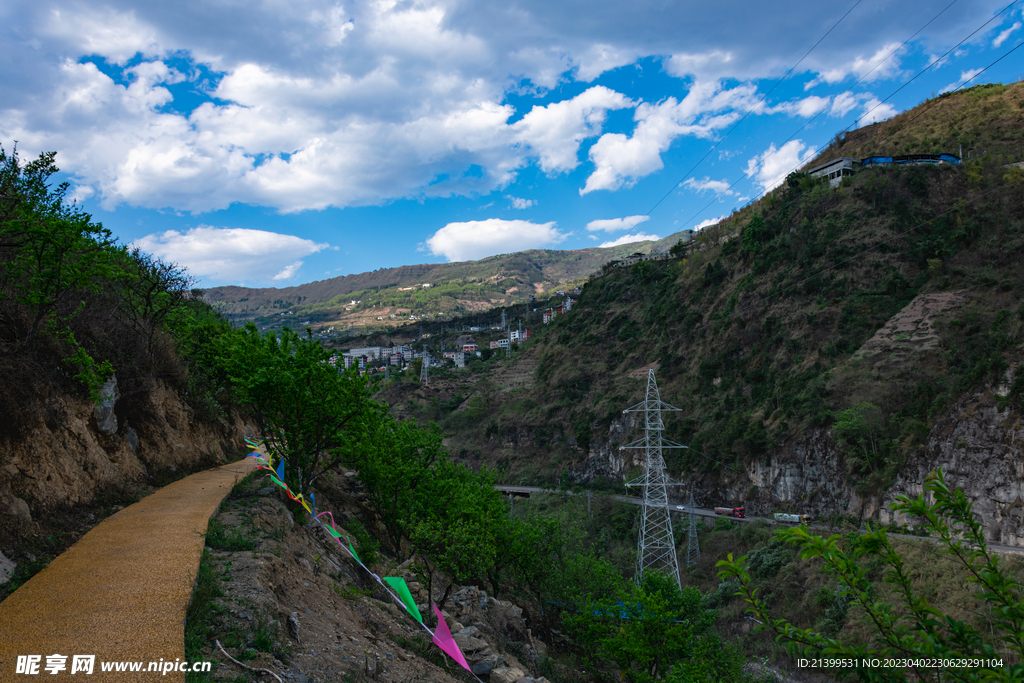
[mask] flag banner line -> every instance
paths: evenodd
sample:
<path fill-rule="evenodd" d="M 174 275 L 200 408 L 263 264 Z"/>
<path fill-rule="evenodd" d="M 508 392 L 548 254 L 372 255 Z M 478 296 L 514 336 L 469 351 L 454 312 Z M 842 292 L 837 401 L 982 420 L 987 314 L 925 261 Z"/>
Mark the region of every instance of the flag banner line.
<path fill-rule="evenodd" d="M 333 515 L 329 510 L 315 514 L 315 498 L 310 492 L 310 500 L 313 504 L 313 510 L 306 502 L 302 494 L 296 496 L 284 481 L 284 457 L 280 459 L 276 469 L 270 466 L 271 456 L 257 449 L 264 444 L 261 440 L 250 455 L 256 459 L 256 469 L 268 470 L 266 476 L 283 489 L 290 499 L 302 505 L 311 515 L 311 520 L 317 523 L 328 535 L 336 540 L 341 548 L 387 592 L 395 602 L 409 613 L 431 637 L 433 642 L 468 672 L 479 683 L 484 683 L 472 671 L 436 604 L 430 601 L 439 623 L 433 632 L 424 622 L 418 608 L 404 579 L 400 577 L 386 577 L 382 579 L 363 564 L 347 536 L 348 547 L 342 541 L 342 534 L 336 528 Z M 330 528 L 319 518 L 325 515 L 330 518 Z M 268 458 L 264 464 L 262 457 Z"/>

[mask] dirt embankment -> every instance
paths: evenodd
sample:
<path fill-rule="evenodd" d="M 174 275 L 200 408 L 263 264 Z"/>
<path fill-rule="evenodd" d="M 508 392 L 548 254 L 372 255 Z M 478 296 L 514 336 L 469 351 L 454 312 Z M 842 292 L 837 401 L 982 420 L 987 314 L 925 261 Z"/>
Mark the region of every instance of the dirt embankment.
<path fill-rule="evenodd" d="M 115 381 L 108 384 L 100 407 L 83 398 L 66 395 L 52 396 L 47 415 L 40 415 L 19 434 L 0 439 L 0 601 L 16 586 L 3 586 L 12 576 L 21 582 L 44 566 L 105 517 L 167 483 L 195 471 L 243 456 L 246 425 L 238 417 L 212 422 L 198 420 L 191 409 L 176 392 L 161 382 L 154 382 L 148 391 L 121 398 Z"/>
<path fill-rule="evenodd" d="M 463 679 L 458 666 L 431 642 L 430 635 L 401 607 L 322 528 L 300 523 L 281 500 L 280 490 L 257 477 L 243 482 L 225 502 L 207 537 L 213 572 L 222 595 L 214 600 L 209 624 L 210 644 L 204 649 L 203 659 L 219 662 L 213 680 L 233 681 L 244 670 L 211 646 L 219 640 L 230 656 L 250 667 L 270 670 L 290 681 L 348 680 L 352 678 L 398 681 L 428 680 L 444 683 Z M 538 654 L 546 648 L 526 627 L 521 609 L 508 601 L 495 599 L 476 587 L 468 586 L 458 588 L 444 606 L 445 619 L 475 674 L 486 683 L 548 683 L 537 675 Z M 339 531 L 353 517 L 368 519 L 369 512 L 361 503 L 365 496 L 353 476 L 336 477 L 337 485 L 317 492 L 317 502 L 327 502 L 336 515 Z M 400 564 L 381 556 L 369 566 L 379 576 L 404 576 L 423 616 L 431 614 L 426 588 L 417 578 L 417 559 Z"/>

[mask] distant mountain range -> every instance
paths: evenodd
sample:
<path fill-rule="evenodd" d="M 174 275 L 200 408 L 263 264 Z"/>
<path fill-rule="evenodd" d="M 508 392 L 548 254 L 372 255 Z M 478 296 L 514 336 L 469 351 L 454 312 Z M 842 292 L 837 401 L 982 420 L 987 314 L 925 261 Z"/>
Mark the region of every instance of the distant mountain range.
<path fill-rule="evenodd" d="M 608 262 L 636 252 L 648 253 L 664 251 L 688 236 L 688 232 L 679 232 L 658 241 L 643 241 L 614 247 L 573 250 L 536 249 L 490 257 L 476 261 L 410 265 L 338 277 L 285 288 L 214 287 L 205 291 L 205 299 L 233 320 L 252 320 L 264 327 L 275 327 L 285 324 L 309 324 L 316 329 L 334 327 L 339 330 L 420 319 L 438 319 L 523 301 L 530 295 L 542 297 L 549 292 L 586 279 Z"/>

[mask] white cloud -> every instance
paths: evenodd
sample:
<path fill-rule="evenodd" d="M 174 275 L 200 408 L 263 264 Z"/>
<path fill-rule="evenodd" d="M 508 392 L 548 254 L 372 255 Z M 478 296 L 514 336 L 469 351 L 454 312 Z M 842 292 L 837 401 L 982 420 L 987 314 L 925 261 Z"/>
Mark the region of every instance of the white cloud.
<path fill-rule="evenodd" d="M 770 191 L 782 183 L 789 174 L 795 171 L 813 157 L 816 151 L 815 147 L 808 147 L 800 140 L 792 140 L 777 149 L 773 142 L 765 152 L 749 160 L 746 170 L 746 174 L 759 184 L 764 192 Z"/>
<path fill-rule="evenodd" d="M 300 260 L 288 265 L 271 278 L 275 281 L 286 280 L 294 277 L 299 269 L 303 264 L 303 260 Z"/>
<path fill-rule="evenodd" d="M 162 259 L 185 267 L 190 274 L 219 282 L 240 282 L 256 280 L 280 280 L 292 278 L 302 265 L 301 258 L 330 247 L 330 245 L 294 236 L 258 230 L 239 228 L 219 228 L 203 225 L 184 232 L 170 230 L 145 236 L 135 241 L 133 245 Z"/>
<path fill-rule="evenodd" d="M 608 219 L 600 219 L 589 222 L 586 226 L 586 230 L 591 232 L 598 231 L 613 232 L 630 229 L 631 230 L 641 223 L 645 222 L 649 220 L 649 216 L 643 215 L 637 215 L 620 218 Z"/>
<path fill-rule="evenodd" d="M 867 58 L 858 56 L 848 63 L 821 72 L 819 76 L 804 87 L 809 88 L 822 82 L 832 84 L 840 82 L 850 76 L 855 76 L 867 82 L 892 79 L 900 73 L 900 43 L 894 42 L 881 47 L 871 56 Z"/>
<path fill-rule="evenodd" d="M 426 244 L 434 255 L 443 256 L 450 261 L 476 260 L 496 254 L 513 252 L 557 244 L 569 236 L 555 229 L 556 222 L 538 224 L 522 220 L 487 219 L 482 221 L 474 221 L 449 223 L 426 240 Z"/>
<path fill-rule="evenodd" d="M 784 113 L 794 116 L 798 116 L 806 118 L 811 118 L 827 108 L 831 101 L 830 97 L 809 96 L 801 99 L 780 104 L 766 109 L 766 113 Z"/>
<path fill-rule="evenodd" d="M 888 119 L 898 113 L 895 107 L 887 103 L 882 103 L 876 96 L 869 92 L 853 93 L 848 90 L 836 96 L 829 110 L 829 117 L 842 117 L 858 107 L 862 107 L 862 114 L 857 120 L 857 125 L 861 126 Z"/>
<path fill-rule="evenodd" d="M 608 110 L 615 110 L 635 106 L 633 102 L 621 94 L 603 86 L 595 86 L 571 99 L 542 106 L 536 106 L 511 128 L 515 131 L 514 139 L 529 146 L 538 157 L 541 169 L 550 175 L 576 168 L 580 164 L 577 156 L 581 140 L 599 134 Z"/>
<path fill-rule="evenodd" d="M 887 103 L 883 103 L 875 97 L 872 97 L 865 101 L 863 107 L 864 112 L 858 120 L 859 125 L 861 126 L 886 120 L 894 116 L 898 113 L 895 107 Z"/>
<path fill-rule="evenodd" d="M 720 196 L 722 195 L 731 196 L 738 194 L 729 189 L 731 184 L 726 180 L 711 180 L 708 176 L 702 180 L 698 180 L 694 178 L 689 178 L 681 184 L 697 192 L 711 191 Z"/>
<path fill-rule="evenodd" d="M 693 227 L 693 230 L 698 231 L 704 228 L 716 225 L 726 218 L 727 218 L 727 214 L 719 217 L 705 220 L 699 223 Z"/>
<path fill-rule="evenodd" d="M 585 82 L 591 82 L 603 73 L 610 70 L 633 63 L 640 55 L 636 50 L 624 50 L 608 44 L 599 44 L 592 46 L 581 55 L 573 60 L 576 65 L 576 79 Z"/>
<path fill-rule="evenodd" d="M 1019 22 L 1016 22 L 1010 27 L 999 33 L 999 34 L 992 42 L 992 48 L 998 48 L 1008 39 L 1010 35 L 1021 27 L 1023 23 Z"/>
<path fill-rule="evenodd" d="M 858 97 L 848 90 L 835 97 L 829 112 L 829 116 L 834 117 L 842 117 L 857 106 L 858 102 Z"/>
<path fill-rule="evenodd" d="M 820 35 L 835 22 L 833 6 L 790 2 L 749 4 L 723 21 L 723 6 L 695 1 L 638 3 L 596 0 L 585 7 L 545 0 L 417 0 L 413 2 L 308 0 L 248 4 L 221 0 L 183 0 L 174 4 L 111 0 L 98 3 L 52 0 L 8 0 L 0 9 L 4 50 L 0 52 L 0 140 L 19 140 L 24 151 L 58 150 L 61 167 L 108 208 L 121 204 L 202 212 L 244 203 L 290 211 L 383 203 L 395 198 L 485 194 L 507 187 L 528 163 L 552 175 L 577 169 L 582 142 L 602 134 L 608 111 L 636 106 L 629 96 L 598 86 L 519 116 L 508 95 L 538 93 L 570 82 L 589 83 L 602 73 L 632 64 L 649 69 L 648 57 L 671 76 L 697 81 L 681 103 L 673 99 L 637 108 L 634 130 L 603 136 L 590 151 L 595 167 L 582 192 L 626 187 L 663 167 L 660 157 L 679 136 L 713 137 L 753 103 L 751 86 L 723 90 L 715 84 L 781 76 L 806 48 L 808 37 Z M 827 80 L 865 74 L 884 52 L 917 29 L 928 4 L 919 0 L 897 3 L 867 0 L 800 67 Z M 941 54 L 978 15 L 991 16 L 996 0 L 961 0 L 913 46 L 923 54 Z M 822 103 L 809 97 L 780 109 L 803 117 Z M 898 61 L 892 59 L 869 79 L 898 76 Z M 211 96 L 200 107 L 190 103 L 202 93 Z"/>
<path fill-rule="evenodd" d="M 527 199 L 506 195 L 506 198 L 511 201 L 513 208 L 518 209 L 526 209 L 536 204 L 536 200 Z M 487 206 L 489 206 L 494 203 L 492 203 Z M 486 208 L 485 206 L 480 208 Z"/>
<path fill-rule="evenodd" d="M 113 63 L 122 65 L 138 53 L 148 57 L 154 57 L 163 53 L 158 29 L 150 23 L 139 19 L 133 11 L 119 11 L 109 6 L 101 7 L 91 7 L 86 4 L 56 3 L 46 10 L 47 15 L 39 24 L 39 34 L 71 47 L 80 55 L 102 55 Z"/>
<path fill-rule="evenodd" d="M 724 90 L 719 82 L 695 82 L 681 102 L 671 97 L 657 104 L 641 103 L 633 116 L 637 123 L 631 138 L 618 133 L 602 135 L 590 149 L 589 156 L 596 167 L 580 191 L 581 195 L 598 190 L 615 190 L 635 184 L 638 179 L 662 169 L 661 154 L 667 150 L 675 138 L 684 135 L 708 138 L 740 117 L 740 111 L 750 109 L 755 101 L 756 90 L 753 86 L 743 85 Z"/>
<path fill-rule="evenodd" d="M 703 53 L 681 53 L 671 55 L 665 64 L 666 71 L 672 75 L 681 78 L 689 76 L 693 76 L 699 79 L 709 79 L 714 80 L 733 73 L 738 76 L 751 77 L 752 73 L 736 74 L 737 61 L 732 53 L 716 49 Z"/>
<path fill-rule="evenodd" d="M 661 239 L 661 237 L 656 235 L 650 234 L 638 233 L 634 235 L 625 235 L 615 240 L 602 243 L 597 248 L 605 248 L 646 241 L 656 241 Z"/>
<path fill-rule="evenodd" d="M 945 86 L 940 90 L 940 94 L 952 91 L 963 85 L 974 78 L 984 70 L 980 68 L 962 72 L 958 81 L 949 84 Z"/>

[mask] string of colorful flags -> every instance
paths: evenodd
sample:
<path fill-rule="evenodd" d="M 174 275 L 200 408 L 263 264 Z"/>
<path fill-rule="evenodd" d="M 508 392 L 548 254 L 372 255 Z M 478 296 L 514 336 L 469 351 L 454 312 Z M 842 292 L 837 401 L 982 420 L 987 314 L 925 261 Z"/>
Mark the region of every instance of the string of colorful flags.
<path fill-rule="evenodd" d="M 256 459 L 256 468 L 270 471 L 267 476 L 287 494 L 290 499 L 302 505 L 314 521 L 339 543 L 340 547 L 361 567 L 402 607 L 410 614 L 431 637 L 433 642 L 467 671 L 480 683 L 480 679 L 473 673 L 436 604 L 431 601 L 432 608 L 437 618 L 437 627 L 433 632 L 423 622 L 423 618 L 403 577 L 379 577 L 363 564 L 349 539 L 345 537 L 347 544 L 341 540 L 343 536 L 335 527 L 333 515 L 327 511 L 316 514 L 315 495 L 310 491 L 308 503 L 301 494 L 295 496 L 284 480 L 284 472 L 285 462 L 283 457 L 279 460 L 276 470 L 271 467 L 271 455 L 264 450 L 264 441 L 246 438 L 246 442 L 254 450 L 249 455 Z M 330 518 L 330 525 L 325 525 L 320 517 Z"/>

